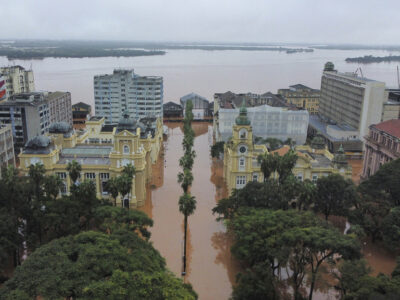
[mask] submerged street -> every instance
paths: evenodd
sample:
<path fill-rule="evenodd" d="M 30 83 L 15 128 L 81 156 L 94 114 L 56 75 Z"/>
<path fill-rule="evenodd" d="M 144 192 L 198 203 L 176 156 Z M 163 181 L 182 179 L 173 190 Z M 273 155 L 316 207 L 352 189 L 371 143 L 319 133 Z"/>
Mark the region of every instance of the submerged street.
<path fill-rule="evenodd" d="M 216 216 L 212 215 L 212 209 L 215 205 L 217 200 L 226 196 L 226 190 L 222 176 L 222 162 L 216 162 L 211 160 L 209 148 L 212 143 L 212 126 L 207 123 L 192 123 L 196 135 L 194 146 L 197 155 L 195 161 L 193 169 L 194 181 L 191 189 L 192 195 L 196 197 L 197 207 L 194 214 L 188 218 L 188 237 L 187 246 L 188 253 L 186 282 L 190 282 L 201 299 L 227 299 L 231 296 L 232 285 L 235 280 L 237 264 L 230 254 L 231 241 L 225 231 L 225 227 L 221 222 L 216 222 Z M 178 208 L 178 200 L 182 193 L 182 189 L 177 182 L 177 175 L 180 170 L 178 161 L 182 154 L 182 148 L 181 144 L 183 135 L 180 123 L 168 123 L 169 134 L 164 144 L 164 154 L 153 168 L 153 179 L 149 186 L 146 204 L 142 209 L 154 220 L 151 240 L 155 246 L 166 259 L 168 268 L 179 276 L 181 275 L 183 246 L 183 217 Z"/>

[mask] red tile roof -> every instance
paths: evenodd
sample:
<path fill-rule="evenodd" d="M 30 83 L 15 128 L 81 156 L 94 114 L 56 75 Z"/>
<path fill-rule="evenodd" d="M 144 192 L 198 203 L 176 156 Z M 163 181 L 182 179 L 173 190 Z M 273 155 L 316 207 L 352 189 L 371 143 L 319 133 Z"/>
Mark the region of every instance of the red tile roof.
<path fill-rule="evenodd" d="M 385 132 L 395 137 L 400 138 L 400 119 L 396 119 L 394 120 L 390 120 L 382 122 L 378 124 L 373 125 L 373 127 L 377 128 L 377 129 Z"/>

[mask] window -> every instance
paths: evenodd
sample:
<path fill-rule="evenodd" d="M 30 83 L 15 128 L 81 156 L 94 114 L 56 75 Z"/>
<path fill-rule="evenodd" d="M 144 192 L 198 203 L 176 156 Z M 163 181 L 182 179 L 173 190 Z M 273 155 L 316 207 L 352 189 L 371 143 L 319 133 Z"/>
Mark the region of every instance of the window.
<path fill-rule="evenodd" d="M 239 157 L 239 169 L 240 171 L 244 171 L 245 169 L 245 158 L 241 157 L 240 159 Z"/>
<path fill-rule="evenodd" d="M 56 175 L 61 179 L 66 179 L 66 173 L 62 172 L 57 172 Z"/>
<path fill-rule="evenodd" d="M 92 180 L 96 178 L 96 174 L 94 173 L 85 173 L 85 178 L 88 179 Z"/>
<path fill-rule="evenodd" d="M 123 153 L 125 154 L 129 154 L 130 153 L 130 149 L 128 145 L 124 145 L 123 148 Z"/>
<path fill-rule="evenodd" d="M 318 178 L 318 174 L 312 174 L 312 182 L 315 183 L 317 182 Z"/>
<path fill-rule="evenodd" d="M 109 173 L 100 173 L 99 175 L 101 180 L 104 181 L 105 180 L 109 180 Z"/>
<path fill-rule="evenodd" d="M 63 182 L 60 190 L 61 195 L 63 195 L 67 194 L 67 186 L 65 182 Z"/>
<path fill-rule="evenodd" d="M 253 173 L 253 179 L 252 177 L 253 181 L 253 182 L 257 182 L 258 180 L 258 173 Z"/>
<path fill-rule="evenodd" d="M 245 139 L 247 136 L 247 130 L 245 129 L 241 129 L 239 132 L 239 138 L 241 139 Z"/>
<path fill-rule="evenodd" d="M 236 176 L 236 188 L 241 188 L 245 186 L 246 184 L 246 176 Z"/>
<path fill-rule="evenodd" d="M 297 179 L 301 181 L 303 181 L 303 173 L 298 173 L 297 175 Z"/>

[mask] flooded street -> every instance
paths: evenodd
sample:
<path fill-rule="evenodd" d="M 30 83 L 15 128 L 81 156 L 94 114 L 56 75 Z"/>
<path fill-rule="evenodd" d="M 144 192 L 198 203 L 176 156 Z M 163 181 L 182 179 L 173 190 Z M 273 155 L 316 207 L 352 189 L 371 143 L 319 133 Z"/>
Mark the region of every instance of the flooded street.
<path fill-rule="evenodd" d="M 237 270 L 237 264 L 230 255 L 231 240 L 226 233 L 224 224 L 215 221 L 216 217 L 212 215 L 212 209 L 215 205 L 217 200 L 226 196 L 226 188 L 223 182 L 222 173 L 222 162 L 216 162 L 211 160 L 209 148 L 212 143 L 212 126 L 207 123 L 192 123 L 196 135 L 194 146 L 197 155 L 195 161 L 193 169 L 194 180 L 191 190 L 197 201 L 197 207 L 195 213 L 188 218 L 188 235 L 187 246 L 188 254 L 186 282 L 190 282 L 201 299 L 226 299 L 230 297 Z M 151 240 L 155 246 L 166 259 L 169 269 L 179 276 L 181 275 L 183 246 L 183 216 L 178 209 L 178 200 L 183 192 L 177 182 L 177 175 L 180 170 L 178 161 L 182 154 L 181 142 L 183 137 L 183 132 L 179 123 L 169 123 L 169 137 L 164 143 L 164 154 L 153 168 L 153 179 L 149 187 L 146 206 L 142 208 L 154 221 Z"/>

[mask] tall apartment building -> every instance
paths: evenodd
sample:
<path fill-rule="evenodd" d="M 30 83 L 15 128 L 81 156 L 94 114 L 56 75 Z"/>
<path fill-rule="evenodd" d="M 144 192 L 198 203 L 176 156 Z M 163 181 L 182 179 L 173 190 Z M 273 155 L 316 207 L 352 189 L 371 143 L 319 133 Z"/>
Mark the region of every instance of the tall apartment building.
<path fill-rule="evenodd" d="M 15 147 L 17 151 L 30 139 L 35 136 L 42 135 L 48 132 L 49 126 L 54 122 L 65 122 L 72 125 L 72 114 L 70 93 L 55 92 L 55 93 L 34 92 L 14 95 L 7 100 L 0 103 L 0 124 L 10 124 L 14 138 Z"/>
<path fill-rule="evenodd" d="M 13 95 L 21 93 L 27 93 L 36 91 L 35 90 L 33 70 L 25 70 L 22 66 L 16 65 L 18 66 L 0 67 L 0 73 L 5 81 L 5 85 L 6 91 L 5 99 L 1 100 L 6 100 Z"/>
<path fill-rule="evenodd" d="M 13 139 L 12 130 L 10 125 L 1 125 L 0 123 L 0 168 L 2 168 L 10 166 L 15 166 L 15 159 L 14 150 Z M 0 178 L 1 176 L 1 171 L 0 173 Z"/>
<path fill-rule="evenodd" d="M 278 94 L 283 96 L 287 102 L 294 105 L 299 108 L 308 110 L 310 114 L 317 114 L 319 106 L 320 90 L 311 88 L 301 84 L 290 85 L 288 89 L 279 89 Z"/>
<path fill-rule="evenodd" d="M 5 100 L 6 96 L 6 81 L 2 75 L 0 73 L 0 101 Z"/>
<path fill-rule="evenodd" d="M 116 124 L 126 109 L 132 117 L 139 119 L 147 116 L 158 117 L 162 117 L 163 113 L 163 78 L 158 76 L 140 76 L 134 73 L 134 70 L 114 70 L 113 74 L 99 75 L 94 77 L 95 114 L 105 118 L 107 124 Z"/>
<path fill-rule="evenodd" d="M 368 127 L 372 124 L 381 122 L 383 104 L 387 95 L 385 91 L 385 83 L 357 76 L 355 73 L 341 73 L 334 70 L 333 63 L 327 63 L 321 79 L 321 95 L 319 103 L 319 117 L 310 118 L 310 126 L 327 139 L 330 145 L 330 150 L 336 151 L 341 143 L 347 151 L 361 151 L 364 136 L 368 133 Z M 349 146 L 348 141 L 352 142 L 352 146 Z"/>

